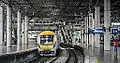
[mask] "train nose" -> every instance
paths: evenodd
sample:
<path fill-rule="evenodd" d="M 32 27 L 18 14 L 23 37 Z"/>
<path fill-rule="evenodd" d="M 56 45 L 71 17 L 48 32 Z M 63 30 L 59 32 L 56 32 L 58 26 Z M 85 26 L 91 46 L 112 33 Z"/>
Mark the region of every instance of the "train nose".
<path fill-rule="evenodd" d="M 40 47 L 42 48 L 40 49 L 45 50 L 51 50 L 53 48 L 52 45 L 45 45 Z"/>

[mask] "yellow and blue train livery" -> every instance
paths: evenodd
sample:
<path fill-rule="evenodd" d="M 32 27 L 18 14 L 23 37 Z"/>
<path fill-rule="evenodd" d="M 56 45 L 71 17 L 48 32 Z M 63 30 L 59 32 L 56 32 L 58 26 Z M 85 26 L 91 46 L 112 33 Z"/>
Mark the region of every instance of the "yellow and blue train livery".
<path fill-rule="evenodd" d="M 41 31 L 37 38 L 37 42 L 38 50 L 41 56 L 56 56 L 56 50 L 58 49 L 58 45 L 56 33 L 52 31 Z"/>

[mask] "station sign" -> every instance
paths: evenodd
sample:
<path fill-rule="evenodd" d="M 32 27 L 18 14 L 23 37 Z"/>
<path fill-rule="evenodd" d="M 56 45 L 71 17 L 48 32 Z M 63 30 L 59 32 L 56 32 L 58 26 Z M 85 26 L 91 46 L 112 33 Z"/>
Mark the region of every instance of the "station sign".
<path fill-rule="evenodd" d="M 78 39 L 81 38 L 81 31 L 75 31 L 74 33 L 74 37 L 75 35 L 77 39 L 78 37 Z"/>
<path fill-rule="evenodd" d="M 112 28 L 111 32 L 112 30 L 112 34 L 118 34 L 119 32 L 117 28 Z"/>
<path fill-rule="evenodd" d="M 89 28 L 88 31 L 89 34 L 104 34 L 104 29 L 102 28 Z"/>

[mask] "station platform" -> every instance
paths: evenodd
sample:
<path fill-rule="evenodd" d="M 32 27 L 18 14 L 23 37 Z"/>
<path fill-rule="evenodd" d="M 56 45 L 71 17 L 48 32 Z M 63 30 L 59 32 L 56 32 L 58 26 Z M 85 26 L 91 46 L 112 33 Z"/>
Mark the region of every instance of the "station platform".
<path fill-rule="evenodd" d="M 85 60 L 86 58 L 85 63 L 120 63 L 120 47 L 118 47 L 118 51 L 116 53 L 113 49 L 113 48 L 112 46 L 110 51 L 104 51 L 103 47 L 102 46 L 100 47 L 88 47 L 87 51 L 88 53 L 85 58 Z"/>
<path fill-rule="evenodd" d="M 23 47 L 21 44 L 18 50 L 17 45 L 13 45 L 9 47 L 5 46 L 0 46 L 0 55 L 9 54 L 14 52 L 18 52 L 23 51 L 28 49 L 33 48 L 36 46 L 34 45 L 24 45 Z"/>
<path fill-rule="evenodd" d="M 85 45 L 81 47 L 84 47 L 85 47 L 84 50 L 85 50 L 86 54 L 85 52 L 85 63 L 120 63 L 120 47 L 118 47 L 117 52 L 115 52 L 113 47 L 111 45 L 111 50 L 109 51 L 104 51 L 104 50 L 103 46 L 99 47 L 93 47 L 89 46 L 91 47 L 86 47 L 85 46 Z M 0 55 L 3 55 L 15 52 L 18 52 L 17 47 L 16 45 L 12 45 L 11 47 L 4 46 L 0 46 Z M 35 45 L 24 45 L 24 47 L 20 46 L 20 48 L 19 52 L 25 50 L 36 47 Z M 80 46 L 82 45 L 78 45 Z"/>

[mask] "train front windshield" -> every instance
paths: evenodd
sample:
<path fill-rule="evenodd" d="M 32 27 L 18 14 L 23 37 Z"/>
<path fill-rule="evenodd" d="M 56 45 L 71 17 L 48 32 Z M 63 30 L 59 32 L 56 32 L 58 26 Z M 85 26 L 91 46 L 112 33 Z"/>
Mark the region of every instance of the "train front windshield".
<path fill-rule="evenodd" d="M 40 44 L 44 45 L 48 45 L 53 43 L 53 39 L 54 35 L 41 35 L 40 38 Z"/>

